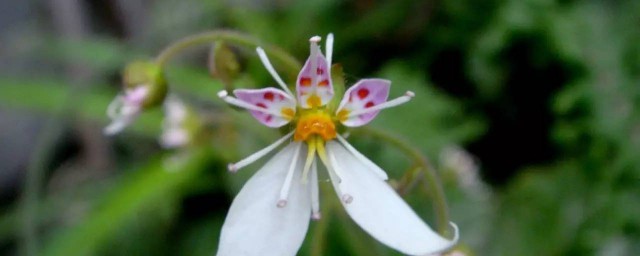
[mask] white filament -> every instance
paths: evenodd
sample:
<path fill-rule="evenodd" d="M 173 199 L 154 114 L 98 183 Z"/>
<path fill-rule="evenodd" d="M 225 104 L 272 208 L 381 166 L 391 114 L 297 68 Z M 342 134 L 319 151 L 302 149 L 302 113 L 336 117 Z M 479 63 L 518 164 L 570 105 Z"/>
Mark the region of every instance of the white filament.
<path fill-rule="evenodd" d="M 267 56 L 265 51 L 260 47 L 259 46 L 256 50 L 258 54 L 261 61 L 267 70 L 276 81 L 283 90 L 295 99 L 294 95 L 293 94 L 278 74 L 270 62 Z"/>
<path fill-rule="evenodd" d="M 407 91 L 404 95 L 394 99 L 371 107 L 358 110 L 352 112 L 348 115 L 349 117 L 356 116 L 373 112 L 384 109 L 393 107 L 404 104 L 405 103 L 411 100 L 415 95 L 412 91 Z"/>
<path fill-rule="evenodd" d="M 326 57 L 328 65 L 329 70 L 331 69 L 332 57 L 333 45 L 334 41 L 334 37 L 332 33 L 331 33 L 327 35 L 327 38 L 325 48 Z"/>
<path fill-rule="evenodd" d="M 267 114 L 276 116 L 284 118 L 288 118 L 281 113 L 264 108 L 259 107 L 246 102 L 228 95 L 228 93 L 224 90 L 219 92 L 218 91 L 218 96 L 226 102 L 232 105 L 250 110 L 261 112 Z"/>
<path fill-rule="evenodd" d="M 311 169 L 311 175 L 310 179 L 311 187 L 310 191 L 311 195 L 311 201 L 312 213 L 311 218 L 315 220 L 319 220 L 321 217 L 319 202 L 319 187 L 317 173 L 317 164 L 315 160 L 314 158 L 314 160 Z"/>
<path fill-rule="evenodd" d="M 288 140 L 293 134 L 293 132 L 290 132 L 270 145 L 252 154 L 238 162 L 227 165 L 230 172 L 236 172 L 240 169 L 258 160 L 266 155 L 272 151 L 284 142 Z"/>
<path fill-rule="evenodd" d="M 327 151 L 328 156 L 329 158 L 329 162 L 332 163 L 332 167 L 326 169 L 333 169 L 333 171 L 338 178 L 341 176 L 341 171 L 337 162 L 337 160 L 335 156 L 331 151 Z M 343 189 L 342 188 L 343 184 L 341 182 L 341 178 L 338 185 L 340 191 L 338 191 L 341 196 L 341 200 L 345 203 L 348 204 L 352 202 L 354 198 L 350 195 L 345 193 L 344 194 L 342 193 Z"/>
<path fill-rule="evenodd" d="M 282 187 L 280 191 L 279 200 L 277 204 L 277 206 L 281 208 L 286 206 L 287 200 L 292 183 L 293 175 L 294 172 L 298 163 L 300 153 L 301 149 L 302 143 L 297 143 L 296 147 L 294 150 L 294 154 L 287 173 Z"/>

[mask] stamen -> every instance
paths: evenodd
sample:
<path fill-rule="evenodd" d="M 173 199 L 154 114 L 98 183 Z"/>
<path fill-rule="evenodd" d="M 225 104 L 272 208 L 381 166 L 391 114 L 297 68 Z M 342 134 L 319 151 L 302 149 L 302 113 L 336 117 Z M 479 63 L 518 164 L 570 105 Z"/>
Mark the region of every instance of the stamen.
<path fill-rule="evenodd" d="M 340 169 L 338 163 L 337 165 L 337 160 L 335 156 L 332 152 L 328 152 L 329 159 L 334 163 L 333 170 L 336 174 L 336 175 L 340 176 Z M 342 188 L 340 189 L 341 199 L 342 201 L 347 204 L 351 203 L 353 201 L 353 197 L 351 195 L 344 193 L 342 193 Z M 342 184 L 339 184 L 338 187 L 342 187 Z"/>
<path fill-rule="evenodd" d="M 321 217 L 319 202 L 319 187 L 317 173 L 317 164 L 315 160 L 314 159 L 311 169 L 311 175 L 310 179 L 311 185 L 311 201 L 312 213 L 311 218 L 314 220 L 319 220 Z"/>
<path fill-rule="evenodd" d="M 317 140 L 316 138 L 312 138 L 307 142 L 308 146 L 308 149 L 304 167 L 303 170 L 301 182 L 304 184 L 307 184 L 308 177 L 308 173 L 313 162 L 314 162 L 316 149 Z"/>
<path fill-rule="evenodd" d="M 295 99 L 296 98 L 278 74 L 270 62 L 264 50 L 260 47 L 259 46 L 256 50 L 258 54 L 260 59 L 267 70 L 280 86 L 283 90 Z"/>
<path fill-rule="evenodd" d="M 387 180 L 388 178 L 387 174 L 373 162 L 363 155 L 347 142 L 346 139 L 339 135 L 337 135 L 338 140 L 353 156 L 367 167 L 377 175 L 384 180 Z"/>
<path fill-rule="evenodd" d="M 275 149 L 284 142 L 288 140 L 293 134 L 293 132 L 287 134 L 270 145 L 254 153 L 238 162 L 229 164 L 228 166 L 228 170 L 235 173 L 240 169 L 256 161 Z"/>
<path fill-rule="evenodd" d="M 347 194 L 343 194 L 341 199 L 347 204 L 351 203 L 353 201 L 353 197 L 351 195 Z"/>
<path fill-rule="evenodd" d="M 330 71 L 332 60 L 332 53 L 333 49 L 334 37 L 332 33 L 328 34 L 325 47 L 326 59 L 328 64 L 328 68 Z"/>
<path fill-rule="evenodd" d="M 298 160 L 302 143 L 298 143 L 295 149 L 294 150 L 294 154 L 287 173 L 282 187 L 280 193 L 279 200 L 277 204 L 279 208 L 285 207 L 287 203 L 287 200 L 292 183 L 293 174 L 296 168 L 295 168 L 298 162 Z"/>
<path fill-rule="evenodd" d="M 316 36 L 311 37 L 309 40 L 311 43 L 316 43 L 316 44 L 320 42 L 321 41 L 321 37 L 316 35 Z"/>
<path fill-rule="evenodd" d="M 280 113 L 264 108 L 263 108 L 253 105 L 241 100 L 228 95 L 227 91 L 223 90 L 219 92 L 218 93 L 218 97 L 219 97 L 228 103 L 232 105 L 250 110 L 257 111 L 267 114 L 276 116 L 281 117 L 286 119 L 288 118 L 281 113 Z"/>
<path fill-rule="evenodd" d="M 321 142 L 319 143 L 318 143 L 316 148 L 317 148 L 318 155 L 321 160 L 326 167 L 330 175 L 334 175 L 336 177 L 332 177 L 332 179 L 336 179 L 338 183 L 341 183 L 341 179 L 340 176 L 333 167 L 327 158 L 327 154 L 323 144 Z"/>
<path fill-rule="evenodd" d="M 405 103 L 411 100 L 415 95 L 412 91 L 407 91 L 404 95 L 389 101 L 373 106 L 372 107 L 354 111 L 350 113 L 349 113 L 348 117 L 356 116 L 369 113 L 380 110 L 397 106 Z"/>

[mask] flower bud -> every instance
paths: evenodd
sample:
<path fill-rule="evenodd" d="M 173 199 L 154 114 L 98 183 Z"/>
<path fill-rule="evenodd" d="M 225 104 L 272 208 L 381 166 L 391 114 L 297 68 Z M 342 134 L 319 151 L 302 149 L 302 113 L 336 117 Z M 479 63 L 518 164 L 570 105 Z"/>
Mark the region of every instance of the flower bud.
<path fill-rule="evenodd" d="M 123 75 L 123 81 L 125 90 L 134 89 L 140 87 L 147 87 L 148 93 L 142 103 L 142 107 L 145 109 L 160 105 L 165 99 L 168 89 L 162 68 L 155 63 L 150 61 L 137 61 L 129 64 L 125 67 Z"/>
<path fill-rule="evenodd" d="M 223 83 L 227 84 L 231 84 L 233 80 L 237 78 L 240 72 L 241 67 L 236 55 L 230 47 L 223 42 L 219 41 L 214 44 L 210 52 L 208 63 L 209 67 L 210 75 L 215 78 L 220 79 Z"/>
<path fill-rule="evenodd" d="M 118 133 L 137 119 L 138 115 L 144 110 L 161 104 L 166 96 L 167 92 L 167 85 L 161 67 L 152 62 L 144 61 L 138 61 L 130 64 L 125 68 L 123 76 L 124 88 L 124 92 L 116 96 L 107 109 L 107 114 L 112 121 L 104 130 L 105 135 L 112 135 Z"/>

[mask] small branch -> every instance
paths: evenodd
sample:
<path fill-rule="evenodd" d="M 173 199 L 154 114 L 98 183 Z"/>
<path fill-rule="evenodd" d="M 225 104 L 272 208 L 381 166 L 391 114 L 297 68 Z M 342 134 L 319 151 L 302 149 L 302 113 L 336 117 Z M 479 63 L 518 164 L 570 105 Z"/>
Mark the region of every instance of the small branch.
<path fill-rule="evenodd" d="M 217 41 L 225 41 L 234 44 L 251 48 L 255 48 L 259 46 L 263 47 L 270 55 L 273 59 L 277 61 L 285 67 L 290 74 L 297 75 L 301 68 L 301 64 L 294 58 L 281 49 L 277 47 L 269 45 L 264 45 L 257 39 L 248 35 L 233 31 L 221 30 L 217 30 L 189 36 L 170 45 L 163 50 L 161 52 L 156 59 L 157 64 L 160 66 L 166 65 L 169 60 L 178 54 L 184 51 L 188 48 L 204 45 L 209 45 Z"/>

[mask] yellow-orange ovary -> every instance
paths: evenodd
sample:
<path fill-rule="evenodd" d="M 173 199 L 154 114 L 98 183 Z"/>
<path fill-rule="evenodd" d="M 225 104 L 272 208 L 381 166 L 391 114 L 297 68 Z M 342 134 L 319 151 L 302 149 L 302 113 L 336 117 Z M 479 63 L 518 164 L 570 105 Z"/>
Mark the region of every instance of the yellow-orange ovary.
<path fill-rule="evenodd" d="M 294 136 L 294 140 L 299 141 L 305 141 L 312 135 L 319 135 L 323 140 L 327 141 L 336 138 L 336 128 L 329 115 L 325 113 L 310 113 L 301 116 L 297 124 Z"/>

